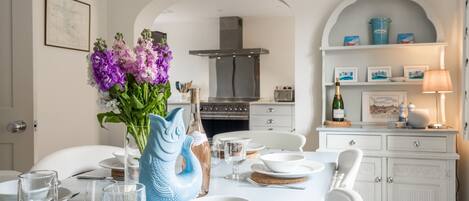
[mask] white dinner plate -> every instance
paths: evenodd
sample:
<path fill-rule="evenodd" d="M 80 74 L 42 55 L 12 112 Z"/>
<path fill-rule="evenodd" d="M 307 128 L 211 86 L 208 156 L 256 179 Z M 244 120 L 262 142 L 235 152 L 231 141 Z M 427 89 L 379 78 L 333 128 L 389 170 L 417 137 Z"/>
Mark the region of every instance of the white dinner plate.
<path fill-rule="evenodd" d="M 274 172 L 267 167 L 263 164 L 259 163 L 251 165 L 251 169 L 255 172 L 278 178 L 302 178 L 321 171 L 325 168 L 324 164 L 314 161 L 309 160 L 305 160 L 295 171 L 286 173 L 282 173 Z"/>
<path fill-rule="evenodd" d="M 250 142 L 248 145 L 247 149 L 246 151 L 250 153 L 255 152 L 261 151 L 262 150 L 266 148 L 266 146 L 261 144 Z"/>
<path fill-rule="evenodd" d="M 109 158 L 104 160 L 103 160 L 99 162 L 99 166 L 100 166 L 104 168 L 119 170 L 124 170 L 124 164 L 120 162 L 117 158 Z"/>
<path fill-rule="evenodd" d="M 1 182 L 0 185 L 0 200 L 3 201 L 16 201 L 17 199 L 17 189 L 18 181 L 16 180 L 9 180 L 11 181 Z M 71 196 L 72 192 L 68 189 L 67 188 L 59 187 L 58 191 L 58 195 L 59 201 L 64 201 Z"/>
<path fill-rule="evenodd" d="M 194 201 L 250 201 L 244 198 L 237 197 L 231 196 L 206 196 L 208 197 L 203 197 L 191 200 Z"/>

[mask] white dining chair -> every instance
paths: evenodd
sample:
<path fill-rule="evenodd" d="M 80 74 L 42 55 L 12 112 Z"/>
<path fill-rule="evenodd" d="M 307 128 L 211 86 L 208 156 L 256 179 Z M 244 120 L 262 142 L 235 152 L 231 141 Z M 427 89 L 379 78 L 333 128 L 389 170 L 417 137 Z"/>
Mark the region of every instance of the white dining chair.
<path fill-rule="evenodd" d="M 9 180 L 15 179 L 22 173 L 14 170 L 0 170 L 0 182 L 8 181 Z"/>
<path fill-rule="evenodd" d="M 276 149 L 280 149 L 292 151 L 303 151 L 303 147 L 306 141 L 305 136 L 293 133 L 288 132 L 272 131 L 237 131 L 233 132 L 221 133 L 214 136 L 213 140 L 216 141 L 221 138 L 232 137 L 242 137 L 251 138 L 253 142 L 264 145 L 269 148 Z"/>
<path fill-rule="evenodd" d="M 361 150 L 357 149 L 349 149 L 343 151 L 339 153 L 336 170 L 341 179 L 337 180 L 338 184 L 337 186 L 341 188 L 352 189 L 356 180 L 360 166 L 363 157 L 363 153 Z"/>
<path fill-rule="evenodd" d="M 336 188 L 329 192 L 326 196 L 326 201 L 363 201 L 362 197 L 355 191 L 350 189 L 342 188 Z"/>
<path fill-rule="evenodd" d="M 63 149 L 53 153 L 45 157 L 35 164 L 31 170 L 54 170 L 58 172 L 58 179 L 62 180 L 75 175 L 92 170 L 99 169 L 99 162 L 105 159 L 113 157 L 112 153 L 117 152 L 122 152 L 125 150 L 120 147 L 100 145 L 90 145 L 88 146 L 80 146 Z"/>

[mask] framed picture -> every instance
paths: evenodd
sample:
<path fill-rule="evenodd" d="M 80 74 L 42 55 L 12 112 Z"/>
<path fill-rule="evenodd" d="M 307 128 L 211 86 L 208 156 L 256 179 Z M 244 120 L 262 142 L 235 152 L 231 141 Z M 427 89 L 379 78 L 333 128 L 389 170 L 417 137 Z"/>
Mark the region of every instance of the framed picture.
<path fill-rule="evenodd" d="M 362 92 L 362 121 L 365 122 L 378 123 L 382 122 L 397 121 L 399 117 L 399 105 L 407 100 L 407 92 L 395 91 L 384 91 L 380 92 Z"/>
<path fill-rule="evenodd" d="M 425 65 L 422 65 L 418 66 L 404 66 L 404 76 L 407 82 L 408 81 L 423 81 L 424 76 L 424 72 L 428 70 L 429 68 L 429 66 Z"/>
<path fill-rule="evenodd" d="M 357 82 L 358 78 L 358 68 L 356 67 L 336 67 L 335 69 L 335 73 L 334 80 L 335 82 L 335 78 L 338 78 L 340 82 Z"/>
<path fill-rule="evenodd" d="M 397 43 L 400 44 L 408 44 L 415 43 L 415 38 L 413 33 L 399 33 L 397 39 Z"/>
<path fill-rule="evenodd" d="M 45 45 L 50 46 L 63 48 L 83 51 L 90 52 L 90 31 L 91 9 L 90 4 L 76 0 L 45 0 Z"/>
<path fill-rule="evenodd" d="M 356 35 L 352 36 L 345 36 L 344 39 L 344 46 L 355 46 L 360 45 L 360 37 Z"/>
<path fill-rule="evenodd" d="M 391 76 L 392 78 L 391 66 L 380 66 L 376 67 L 368 67 L 367 77 L 367 81 L 370 82 L 377 82 L 390 81 Z"/>

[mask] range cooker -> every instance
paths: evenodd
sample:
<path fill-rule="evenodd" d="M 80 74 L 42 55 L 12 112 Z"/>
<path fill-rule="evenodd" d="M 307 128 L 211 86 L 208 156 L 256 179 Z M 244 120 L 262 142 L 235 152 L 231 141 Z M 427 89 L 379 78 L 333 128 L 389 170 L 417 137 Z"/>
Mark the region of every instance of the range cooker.
<path fill-rule="evenodd" d="M 203 126 L 207 134 L 207 137 L 211 138 L 215 135 L 221 133 L 228 132 L 245 130 L 249 130 L 249 102 L 202 102 L 200 112 Z"/>

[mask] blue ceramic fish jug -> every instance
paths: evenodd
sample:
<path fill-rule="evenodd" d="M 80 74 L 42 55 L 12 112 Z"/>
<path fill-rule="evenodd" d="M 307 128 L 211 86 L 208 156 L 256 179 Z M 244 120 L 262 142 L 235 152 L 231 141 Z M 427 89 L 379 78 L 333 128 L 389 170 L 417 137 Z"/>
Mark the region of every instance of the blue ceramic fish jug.
<path fill-rule="evenodd" d="M 183 108 L 177 108 L 170 112 L 166 118 L 155 115 L 150 115 L 150 124 L 151 128 L 150 135 L 148 139 L 147 145 L 140 160 L 140 172 L 139 181 L 146 186 L 147 201 L 188 201 L 197 197 L 202 184 L 202 172 L 200 164 L 198 160 L 191 150 L 191 146 L 193 139 L 191 136 L 187 136 L 183 120 Z M 185 161 L 185 169 L 179 174 L 175 173 L 176 161 L 179 155 L 182 155 Z"/>

